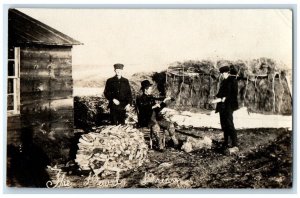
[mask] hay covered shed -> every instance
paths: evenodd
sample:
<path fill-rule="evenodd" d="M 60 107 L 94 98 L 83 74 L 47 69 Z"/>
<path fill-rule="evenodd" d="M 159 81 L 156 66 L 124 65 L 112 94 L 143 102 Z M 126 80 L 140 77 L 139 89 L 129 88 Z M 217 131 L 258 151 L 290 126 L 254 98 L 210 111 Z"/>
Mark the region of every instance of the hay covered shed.
<path fill-rule="evenodd" d="M 28 144 L 34 144 L 40 147 L 51 160 L 62 160 L 67 158 L 69 146 L 68 140 L 74 135 L 73 106 L 73 90 L 72 67 L 72 47 L 81 43 L 70 37 L 27 15 L 15 9 L 9 9 L 8 14 L 8 43 L 7 86 L 7 145 L 11 147 L 17 147 L 21 149 Z"/>
<path fill-rule="evenodd" d="M 254 112 L 272 114 L 292 114 L 292 109 L 291 70 L 288 70 L 286 66 L 269 58 L 259 58 L 245 61 L 241 60 L 236 61 L 224 60 L 210 61 L 212 60 L 193 61 L 177 62 L 168 67 L 166 73 L 165 84 L 166 94 L 174 97 L 177 99 L 173 106 L 173 107 L 186 109 L 191 108 L 206 109 L 210 110 L 214 108 L 210 103 L 210 102 L 216 95 L 220 85 L 220 76 L 218 70 L 224 63 L 230 65 L 232 73 L 238 80 L 238 99 L 240 107 L 247 107 L 249 111 Z"/>

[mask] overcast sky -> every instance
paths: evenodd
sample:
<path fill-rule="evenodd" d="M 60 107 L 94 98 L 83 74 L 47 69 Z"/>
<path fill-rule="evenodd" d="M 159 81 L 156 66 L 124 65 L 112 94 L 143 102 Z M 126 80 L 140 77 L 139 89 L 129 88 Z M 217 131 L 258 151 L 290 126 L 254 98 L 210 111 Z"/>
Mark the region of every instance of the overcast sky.
<path fill-rule="evenodd" d="M 233 60 L 263 57 L 269 57 L 283 62 L 291 68 L 292 60 L 292 12 L 288 10 L 207 10 L 192 9 L 182 10 L 171 9 L 167 10 L 157 9 L 121 9 L 88 9 L 18 9 L 30 16 L 76 39 L 85 45 L 75 46 L 73 50 L 73 64 L 95 64 L 107 71 L 111 71 L 112 65 L 118 62 L 123 63 L 128 71 L 133 72 L 142 71 L 159 70 L 171 63 L 177 61 L 190 60 L 213 59 L 220 58 Z"/>

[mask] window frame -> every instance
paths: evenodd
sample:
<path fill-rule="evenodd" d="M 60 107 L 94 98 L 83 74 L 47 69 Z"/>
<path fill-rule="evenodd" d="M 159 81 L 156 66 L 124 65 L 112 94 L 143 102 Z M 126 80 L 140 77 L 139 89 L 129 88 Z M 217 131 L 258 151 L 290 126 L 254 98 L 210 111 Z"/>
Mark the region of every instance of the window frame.
<path fill-rule="evenodd" d="M 20 47 L 15 47 L 13 48 L 14 52 L 14 58 L 12 59 L 7 59 L 7 84 L 9 79 L 13 79 L 13 93 L 8 93 L 8 89 L 7 90 L 6 95 L 8 101 L 8 96 L 13 95 L 13 108 L 12 110 L 8 110 L 8 103 L 6 103 L 6 105 L 7 115 L 10 116 L 15 115 L 19 115 L 20 113 Z M 9 76 L 8 72 L 9 62 L 13 62 L 12 61 L 14 62 L 14 76 Z M 8 86 L 6 87 L 8 88 Z"/>

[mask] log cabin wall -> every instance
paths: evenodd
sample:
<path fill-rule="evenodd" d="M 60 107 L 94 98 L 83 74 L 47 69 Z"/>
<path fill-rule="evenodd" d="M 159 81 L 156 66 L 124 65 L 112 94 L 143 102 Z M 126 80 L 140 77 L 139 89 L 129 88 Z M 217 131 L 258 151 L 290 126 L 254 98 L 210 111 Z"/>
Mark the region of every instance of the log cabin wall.
<path fill-rule="evenodd" d="M 51 160 L 65 160 L 68 158 L 70 145 L 69 142 L 73 135 L 73 95 L 72 64 L 71 47 L 48 46 L 46 47 L 22 47 L 20 57 L 20 94 L 21 106 L 20 110 L 21 116 L 21 127 L 32 131 L 34 143 L 41 147 Z"/>
<path fill-rule="evenodd" d="M 72 57 L 71 50 L 74 45 L 81 45 L 82 43 L 47 25 L 15 9 L 9 9 L 8 16 L 8 62 L 7 66 L 9 74 L 10 69 L 15 69 L 15 73 L 9 75 L 7 80 L 14 78 L 13 91 L 8 91 L 7 94 L 14 97 L 14 105 L 7 105 L 7 186 L 14 186 L 39 187 L 45 187 L 46 182 L 49 180 L 45 171 L 47 165 L 52 166 L 56 164 L 66 163 L 70 158 L 70 149 L 72 149 L 71 155 L 76 149 L 77 143 L 73 128 L 74 123 L 73 118 L 73 102 Z"/>
<path fill-rule="evenodd" d="M 12 116 L 8 116 L 7 119 L 7 145 L 10 145 L 15 147 L 19 147 L 21 144 L 21 137 L 20 139 L 21 131 L 21 126 L 20 115 L 14 115 Z"/>

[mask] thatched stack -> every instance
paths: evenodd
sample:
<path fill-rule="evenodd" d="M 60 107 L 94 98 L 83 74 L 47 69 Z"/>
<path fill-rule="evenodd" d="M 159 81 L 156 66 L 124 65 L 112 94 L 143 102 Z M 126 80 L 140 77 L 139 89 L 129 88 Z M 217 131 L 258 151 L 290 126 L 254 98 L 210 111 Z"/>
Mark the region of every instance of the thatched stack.
<path fill-rule="evenodd" d="M 132 92 L 132 93 L 134 100 L 137 96 L 142 94 L 141 87 L 141 82 L 144 80 L 148 80 L 152 83 L 154 84 L 153 88 L 153 94 L 159 94 L 159 92 L 157 84 L 153 79 L 153 76 L 156 74 L 153 72 L 149 73 L 137 73 L 133 74 L 129 80 L 130 80 L 130 84 Z"/>
<path fill-rule="evenodd" d="M 135 168 L 141 166 L 147 157 L 148 146 L 145 144 L 143 133 L 129 125 L 130 126 L 123 126 L 108 126 L 97 128 L 96 132 L 91 132 L 87 134 L 82 135 L 79 141 L 78 146 L 79 148 L 76 157 L 76 161 L 82 170 L 91 170 L 97 175 L 104 172 L 111 172 L 111 171 L 119 173 L 119 172 Z"/>
<path fill-rule="evenodd" d="M 94 127 L 111 124 L 110 123 L 110 112 L 108 106 L 108 101 L 105 97 L 95 96 L 88 96 L 80 97 L 76 96 L 75 98 L 74 96 L 74 120 L 75 128 L 80 129 L 82 129 L 87 132 L 91 130 Z M 126 113 L 126 118 L 125 123 L 128 124 L 133 124 L 137 123 L 137 117 L 136 112 L 134 107 L 131 107 Z"/>
<path fill-rule="evenodd" d="M 181 105 L 201 108 L 210 109 L 209 102 L 216 93 L 218 84 L 218 80 L 219 76 L 218 71 L 214 66 L 214 63 L 210 61 L 187 61 L 189 62 L 179 63 L 179 62 L 174 65 L 169 67 L 166 74 L 167 76 L 166 83 L 167 95 L 170 95 L 176 98 L 176 105 L 180 106 Z"/>
<path fill-rule="evenodd" d="M 166 72 L 166 95 L 174 96 L 177 100 L 173 107 L 198 108 L 212 110 L 214 107 L 210 105 L 209 101 L 214 98 L 218 90 L 220 81 L 218 69 L 225 61 L 231 65 L 232 70 L 238 81 L 239 90 L 238 97 L 240 107 L 247 106 L 251 112 L 270 113 L 291 114 L 292 108 L 292 102 L 291 91 L 289 87 L 289 81 L 287 78 L 286 71 L 274 61 L 272 59 L 262 58 L 248 61 L 235 61 L 221 60 L 214 62 L 205 60 L 203 61 L 197 61 L 177 62 L 168 68 Z"/>
<path fill-rule="evenodd" d="M 98 125 L 102 125 L 109 122 L 109 116 L 108 101 L 103 97 L 91 96 L 87 96 L 81 97 L 77 96 L 75 97 L 74 98 L 74 121 L 75 127 L 87 131 L 91 130 L 91 128 L 96 126 Z"/>

